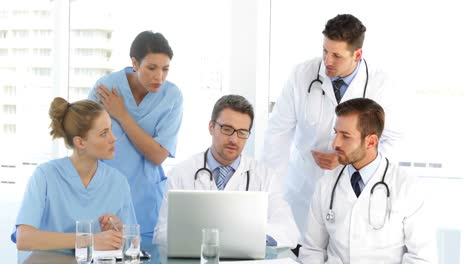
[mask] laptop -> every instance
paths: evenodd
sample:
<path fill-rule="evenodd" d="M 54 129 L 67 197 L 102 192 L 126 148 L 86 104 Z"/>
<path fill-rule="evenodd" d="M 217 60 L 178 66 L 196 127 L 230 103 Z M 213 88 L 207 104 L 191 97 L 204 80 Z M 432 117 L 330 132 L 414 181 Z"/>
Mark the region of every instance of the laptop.
<path fill-rule="evenodd" d="M 168 195 L 167 248 L 168 257 L 199 258 L 200 254 L 203 228 L 215 228 L 219 229 L 220 258 L 245 259 L 261 259 L 265 257 L 268 200 L 268 193 L 264 192 L 242 191 L 206 191 L 184 190 L 169 190 Z"/>

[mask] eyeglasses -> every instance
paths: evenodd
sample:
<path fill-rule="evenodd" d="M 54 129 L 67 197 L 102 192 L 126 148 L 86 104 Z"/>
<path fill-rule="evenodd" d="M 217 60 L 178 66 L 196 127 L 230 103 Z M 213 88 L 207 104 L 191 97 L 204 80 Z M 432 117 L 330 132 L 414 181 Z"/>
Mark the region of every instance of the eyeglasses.
<path fill-rule="evenodd" d="M 236 131 L 238 137 L 243 139 L 247 139 L 250 135 L 250 131 L 245 129 L 235 129 L 232 127 L 228 125 L 221 124 L 216 121 L 213 122 L 217 124 L 220 126 L 220 130 L 222 134 L 229 136 L 233 135 Z"/>

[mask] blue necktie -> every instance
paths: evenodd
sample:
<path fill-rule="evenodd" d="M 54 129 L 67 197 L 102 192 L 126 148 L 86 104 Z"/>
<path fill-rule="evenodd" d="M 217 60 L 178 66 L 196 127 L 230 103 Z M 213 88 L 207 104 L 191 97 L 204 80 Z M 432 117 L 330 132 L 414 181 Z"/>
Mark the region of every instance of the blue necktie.
<path fill-rule="evenodd" d="M 339 79 L 332 81 L 333 90 L 337 101 L 339 104 L 341 100 L 341 93 L 340 89 L 344 82 L 342 79 Z"/>
<path fill-rule="evenodd" d="M 359 197 L 361 190 L 359 184 L 360 179 L 361 181 L 361 176 L 359 172 L 360 171 L 355 171 L 352 175 L 351 180 L 351 184 L 354 191 L 357 197 Z"/>
<path fill-rule="evenodd" d="M 229 173 L 231 169 L 230 166 L 220 166 L 219 168 L 219 172 L 216 184 L 218 189 L 219 190 L 223 190 L 225 186 L 225 183 L 227 176 Z"/>

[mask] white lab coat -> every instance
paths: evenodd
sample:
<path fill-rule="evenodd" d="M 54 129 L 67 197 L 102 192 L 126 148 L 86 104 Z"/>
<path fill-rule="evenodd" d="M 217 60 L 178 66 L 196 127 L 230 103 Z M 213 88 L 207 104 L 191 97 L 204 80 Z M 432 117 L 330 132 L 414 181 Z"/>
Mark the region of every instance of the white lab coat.
<path fill-rule="evenodd" d="M 342 166 L 319 180 L 313 196 L 305 234 L 299 257 L 303 264 L 324 263 L 328 256 L 328 263 L 364 263 L 374 264 L 383 263 L 387 264 L 398 263 L 436 263 L 436 234 L 426 209 L 421 185 L 418 185 L 416 177 L 409 176 L 400 168 L 390 163 L 385 180 L 390 190 L 391 206 L 390 216 L 382 229 L 374 230 L 369 223 L 369 203 L 370 191 L 376 182 L 380 182 L 386 166 L 386 162 L 383 158 L 376 172 L 369 180 L 358 199 L 351 186 L 349 173 L 347 167 L 343 172 L 336 188 L 333 209 L 335 216 L 334 222 L 327 221 L 326 216 L 329 209 L 332 190 Z"/>
<path fill-rule="evenodd" d="M 224 190 L 229 191 L 245 191 L 247 180 L 247 170 L 250 174 L 250 179 L 249 190 L 254 191 L 263 191 L 269 193 L 268 207 L 267 234 L 277 241 L 277 247 L 285 247 L 294 248 L 298 242 L 299 232 L 293 218 L 291 210 L 289 206 L 283 198 L 281 181 L 279 177 L 274 171 L 263 166 L 251 158 L 241 154 L 241 160 L 239 166 L 226 185 Z M 174 167 L 168 174 L 167 189 L 202 190 L 216 190 L 217 188 L 215 183 L 211 181 L 207 173 L 199 173 L 197 181 L 194 181 L 194 176 L 196 171 L 204 166 L 204 153 L 199 153 Z M 153 242 L 157 244 L 165 244 L 167 240 L 167 194 L 166 192 L 161 206 L 159 219 L 155 228 Z"/>
<path fill-rule="evenodd" d="M 320 78 L 323 82 L 322 86 L 316 81 L 310 90 L 310 96 L 307 92 L 309 85 L 316 77 L 320 58 L 304 62 L 296 67 L 284 87 L 276 103 L 267 127 L 262 161 L 269 167 L 276 169 L 280 175 L 284 175 L 285 183 L 285 198 L 290 205 L 300 232 L 303 233 L 310 202 L 316 181 L 323 175 L 324 171 L 315 162 L 310 151 L 332 152 L 332 142 L 334 138 L 335 108 L 337 104 L 330 78 L 326 76 L 323 62 L 320 71 Z M 395 113 L 395 103 L 400 108 L 404 106 L 402 100 L 404 96 L 396 91 L 396 87 L 391 87 L 385 75 L 374 67 L 372 63 L 367 62 L 369 72 L 366 97 L 378 102 L 384 109 L 386 113 L 386 122 L 379 146 L 381 152 L 388 156 L 396 141 L 401 138 L 401 129 L 396 125 L 403 126 L 401 116 Z M 366 67 L 362 60 L 358 72 L 344 94 L 341 101 L 362 97 L 366 80 Z"/>

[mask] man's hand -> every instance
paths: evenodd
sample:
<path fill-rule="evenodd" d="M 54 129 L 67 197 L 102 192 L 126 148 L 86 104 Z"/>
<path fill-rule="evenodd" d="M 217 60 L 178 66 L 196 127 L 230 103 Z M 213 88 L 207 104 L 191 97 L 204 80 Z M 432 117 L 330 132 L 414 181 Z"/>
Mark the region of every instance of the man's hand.
<path fill-rule="evenodd" d="M 320 168 L 328 170 L 332 170 L 336 168 L 339 164 L 338 159 L 338 157 L 336 153 L 328 153 L 315 151 L 311 151 L 313 157 L 315 161 Z"/>

